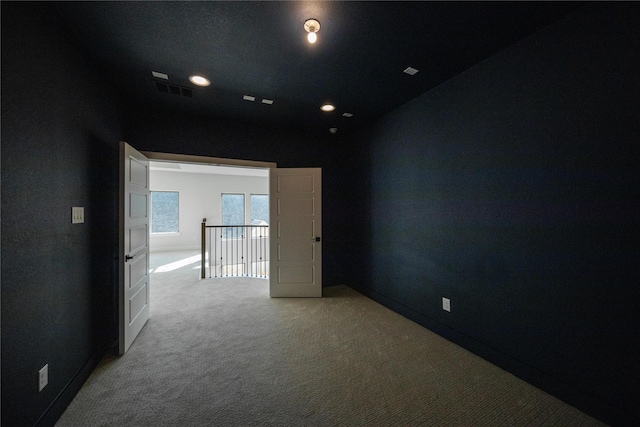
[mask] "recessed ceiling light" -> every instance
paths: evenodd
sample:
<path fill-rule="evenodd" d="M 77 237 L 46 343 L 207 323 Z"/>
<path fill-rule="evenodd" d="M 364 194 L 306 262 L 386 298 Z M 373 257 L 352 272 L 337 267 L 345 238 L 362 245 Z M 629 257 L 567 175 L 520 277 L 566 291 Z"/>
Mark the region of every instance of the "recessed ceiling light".
<path fill-rule="evenodd" d="M 321 107 L 321 110 L 326 112 L 330 112 L 335 110 L 335 106 L 331 104 L 326 104 Z"/>
<path fill-rule="evenodd" d="M 336 127 L 333 127 L 329 129 L 330 133 L 332 134 L 336 134 L 338 130 Z"/>
<path fill-rule="evenodd" d="M 253 96 L 245 95 L 244 94 L 243 99 L 247 101 L 253 101 L 251 102 L 255 101 L 256 98 Z"/>
<path fill-rule="evenodd" d="M 419 70 L 412 67 L 407 67 L 403 72 L 410 75 L 415 75 Z"/>
<path fill-rule="evenodd" d="M 208 86 L 210 85 L 210 81 L 206 78 L 202 76 L 197 75 L 193 75 L 189 77 L 189 80 L 194 84 L 198 86 Z"/>
<path fill-rule="evenodd" d="M 347 117 L 352 117 L 353 115 L 352 113 L 348 113 L 346 112 L 342 114 L 342 116 Z"/>
<path fill-rule="evenodd" d="M 152 71 L 152 76 L 158 78 L 166 80 L 168 80 L 168 75 L 166 74 L 154 71 Z"/>
<path fill-rule="evenodd" d="M 269 99 L 262 99 L 262 103 L 265 104 L 266 104 L 270 105 L 274 103 L 274 101 Z"/>

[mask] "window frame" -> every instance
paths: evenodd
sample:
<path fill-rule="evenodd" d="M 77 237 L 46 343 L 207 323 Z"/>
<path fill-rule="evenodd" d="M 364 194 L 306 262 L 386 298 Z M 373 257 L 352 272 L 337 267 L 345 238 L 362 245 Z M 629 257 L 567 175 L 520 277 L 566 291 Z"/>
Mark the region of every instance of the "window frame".
<path fill-rule="evenodd" d="M 150 235 L 157 236 L 175 236 L 180 235 L 181 231 L 180 230 L 180 192 L 175 190 L 149 190 L 150 197 L 149 222 L 149 231 Z M 153 193 L 175 193 L 177 196 L 177 211 L 176 215 L 177 227 L 177 231 L 165 231 L 153 232 Z"/>
<path fill-rule="evenodd" d="M 245 225 L 247 212 L 246 207 L 247 199 L 245 193 L 235 192 L 227 192 L 229 193 L 222 192 L 220 198 L 221 224 L 224 227 L 228 227 L 235 226 Z M 234 196 L 242 196 L 242 224 L 225 224 L 225 210 L 224 197 L 225 195 Z M 240 236 L 234 236 L 228 237 L 228 231 L 230 231 L 226 228 L 224 230 L 223 239 L 235 239 L 244 238 L 244 233 Z"/>
<path fill-rule="evenodd" d="M 268 226 L 270 222 L 269 213 L 269 194 L 259 193 L 250 193 L 249 202 L 249 224 L 253 226 L 253 196 L 262 196 L 266 198 L 267 206 L 267 216 L 266 221 Z"/>

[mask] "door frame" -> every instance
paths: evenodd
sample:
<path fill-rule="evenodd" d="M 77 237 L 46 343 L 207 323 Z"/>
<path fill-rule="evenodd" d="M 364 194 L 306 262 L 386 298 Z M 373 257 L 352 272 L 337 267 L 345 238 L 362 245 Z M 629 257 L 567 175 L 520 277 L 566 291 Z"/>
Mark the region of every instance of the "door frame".
<path fill-rule="evenodd" d="M 168 153 L 145 151 L 139 151 L 151 161 L 157 161 L 177 163 L 207 164 L 217 166 L 231 166 L 255 168 L 269 169 L 273 168 L 277 168 L 277 163 L 273 162 L 258 161 L 235 159 L 203 156 Z"/>
<path fill-rule="evenodd" d="M 216 166 L 247 168 L 255 168 L 271 170 L 273 168 L 277 168 L 277 163 L 273 162 L 257 161 L 237 159 L 212 157 L 195 155 L 186 155 L 182 154 L 158 152 L 144 151 L 139 151 L 150 161 L 172 163 L 202 164 Z"/>
<path fill-rule="evenodd" d="M 182 154 L 158 152 L 144 151 L 139 151 L 150 161 L 172 163 L 180 163 L 230 167 L 246 168 L 267 169 L 277 168 L 277 163 L 273 162 L 257 161 L 237 159 L 212 157 L 195 155 L 186 155 Z M 204 258 L 204 253 L 202 255 Z"/>
<path fill-rule="evenodd" d="M 173 163 L 181 163 L 204 164 L 219 166 L 231 166 L 252 168 L 271 169 L 277 168 L 277 162 L 258 161 L 215 157 L 194 155 L 188 155 L 180 154 L 137 150 L 150 161 L 157 161 Z M 118 340 L 124 339 L 119 332 Z M 122 170 L 119 174 L 122 175 Z M 122 234 L 122 229 L 119 233 Z M 120 310 L 120 305 L 117 309 Z"/>

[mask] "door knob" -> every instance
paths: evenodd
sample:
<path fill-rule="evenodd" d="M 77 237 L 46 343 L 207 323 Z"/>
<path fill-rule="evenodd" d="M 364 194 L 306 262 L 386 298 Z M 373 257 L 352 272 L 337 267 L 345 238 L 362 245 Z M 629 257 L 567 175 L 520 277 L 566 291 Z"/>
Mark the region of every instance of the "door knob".
<path fill-rule="evenodd" d="M 125 258 L 125 262 L 127 262 L 133 259 L 135 257 L 128 255 L 126 255 Z"/>

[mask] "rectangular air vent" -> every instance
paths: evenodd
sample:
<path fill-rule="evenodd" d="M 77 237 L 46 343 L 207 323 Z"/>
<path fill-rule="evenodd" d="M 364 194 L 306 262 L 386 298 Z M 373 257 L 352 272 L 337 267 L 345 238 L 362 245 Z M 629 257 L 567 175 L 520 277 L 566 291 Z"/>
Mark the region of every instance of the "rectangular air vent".
<path fill-rule="evenodd" d="M 169 88 L 167 84 L 156 82 L 155 84 L 157 89 L 161 92 L 165 93 L 169 93 Z"/>
<path fill-rule="evenodd" d="M 193 97 L 193 90 L 189 88 L 169 84 L 160 82 L 155 82 L 155 87 L 156 85 L 157 90 L 163 93 L 169 93 L 177 95 L 181 95 L 187 97 Z"/>

